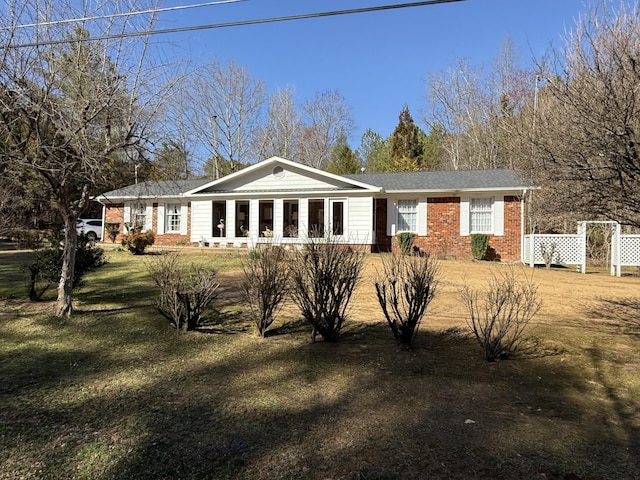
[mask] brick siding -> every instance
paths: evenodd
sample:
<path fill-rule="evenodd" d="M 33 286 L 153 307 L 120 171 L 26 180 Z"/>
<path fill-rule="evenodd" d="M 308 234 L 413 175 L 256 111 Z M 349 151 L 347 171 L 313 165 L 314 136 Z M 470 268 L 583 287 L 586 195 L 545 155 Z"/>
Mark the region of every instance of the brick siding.
<path fill-rule="evenodd" d="M 423 251 L 431 253 L 443 258 L 466 259 L 472 258 L 471 251 L 471 236 L 460 236 L 460 197 L 427 198 L 427 236 L 417 236 L 414 241 L 414 246 Z M 521 223 L 520 199 L 513 196 L 504 196 L 504 236 L 489 235 L 490 255 L 493 259 L 507 261 L 516 261 L 520 259 L 521 239 L 520 221 Z M 392 251 L 399 251 L 398 238 L 392 238 Z M 381 218 L 377 216 L 379 223 Z"/>

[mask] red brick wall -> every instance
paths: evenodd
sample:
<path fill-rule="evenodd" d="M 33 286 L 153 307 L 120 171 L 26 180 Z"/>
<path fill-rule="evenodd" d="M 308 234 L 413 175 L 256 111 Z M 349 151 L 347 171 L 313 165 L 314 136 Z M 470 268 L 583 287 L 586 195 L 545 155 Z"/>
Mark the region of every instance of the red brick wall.
<path fill-rule="evenodd" d="M 427 236 L 417 236 L 413 244 L 421 250 L 435 254 L 443 258 L 471 259 L 471 236 L 460 236 L 460 197 L 442 197 L 440 198 L 427 198 Z M 504 236 L 489 235 L 489 247 L 494 250 L 495 259 L 506 261 L 516 261 L 520 259 L 521 237 L 520 224 L 521 220 L 520 201 L 517 197 L 508 196 L 504 198 Z M 400 251 L 396 237 L 392 241 L 392 247 L 394 251 Z M 382 221 L 379 216 L 378 222 Z"/>
<path fill-rule="evenodd" d="M 188 206 L 187 225 L 188 227 L 186 235 L 170 233 L 155 236 L 155 245 L 163 245 L 167 246 L 181 243 L 192 244 L 190 240 L 191 232 L 191 206 L 189 202 Z M 120 223 L 119 233 L 116 239 L 116 243 L 120 243 L 124 232 L 124 204 L 113 204 L 105 207 L 105 223 Z M 157 232 L 158 218 L 158 204 L 153 202 L 152 225 L 153 232 Z M 107 236 L 107 241 L 110 241 Z"/>

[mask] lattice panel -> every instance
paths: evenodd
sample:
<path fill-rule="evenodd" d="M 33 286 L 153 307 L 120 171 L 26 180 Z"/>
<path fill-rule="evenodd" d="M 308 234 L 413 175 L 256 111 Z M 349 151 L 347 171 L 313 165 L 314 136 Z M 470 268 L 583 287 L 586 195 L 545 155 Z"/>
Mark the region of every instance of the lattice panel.
<path fill-rule="evenodd" d="M 525 255 L 527 263 L 531 263 L 531 256 L 533 253 L 533 264 L 544 264 L 543 247 L 548 251 L 555 245 L 555 251 L 552 259 L 552 263 L 557 264 L 571 264 L 573 265 L 582 264 L 584 255 L 584 237 L 581 235 L 541 235 L 525 236 Z"/>
<path fill-rule="evenodd" d="M 623 266 L 640 266 L 640 235 L 622 235 L 620 238 L 620 264 Z"/>

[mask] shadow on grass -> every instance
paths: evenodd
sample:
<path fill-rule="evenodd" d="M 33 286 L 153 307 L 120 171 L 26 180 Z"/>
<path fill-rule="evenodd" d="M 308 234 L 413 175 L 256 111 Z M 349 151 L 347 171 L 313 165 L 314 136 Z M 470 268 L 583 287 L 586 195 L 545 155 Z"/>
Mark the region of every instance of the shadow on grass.
<path fill-rule="evenodd" d="M 626 333 L 638 336 L 640 333 L 640 298 L 633 298 L 629 297 L 623 298 L 607 298 L 599 297 L 588 309 L 588 314 L 595 318 L 604 320 L 608 325 L 622 330 Z"/>
<path fill-rule="evenodd" d="M 20 372 L 0 394 L 3 450 L 8 453 L 3 468 L 5 477 L 136 479 L 175 478 L 211 479 L 240 478 L 450 479 L 571 478 L 637 478 L 638 435 L 621 436 L 619 429 L 609 423 L 607 413 L 633 407 L 619 398 L 620 406 L 603 403 L 596 412 L 582 399 L 590 395 L 589 372 L 551 358 L 484 364 L 473 339 L 456 331 L 421 331 L 414 350 L 399 348 L 384 324 L 352 325 L 340 342 L 309 345 L 301 333 L 282 334 L 265 340 L 248 335 L 215 336 L 193 333 L 182 336 L 143 337 L 133 353 L 105 328 L 85 332 L 96 343 L 84 350 L 34 350 L 0 360 L 0 376 L 15 371 Z"/>

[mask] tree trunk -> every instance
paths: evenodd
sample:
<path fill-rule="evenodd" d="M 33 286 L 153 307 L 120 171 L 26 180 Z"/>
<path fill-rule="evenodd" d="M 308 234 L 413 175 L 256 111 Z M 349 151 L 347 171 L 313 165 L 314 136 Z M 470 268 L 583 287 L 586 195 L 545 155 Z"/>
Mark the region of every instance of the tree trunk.
<path fill-rule="evenodd" d="M 56 316 L 61 317 L 65 316 L 70 317 L 73 311 L 72 300 L 72 294 L 75 264 L 75 256 L 77 244 L 76 217 L 68 214 L 65 218 L 65 239 L 63 251 L 63 260 L 60 281 L 58 287 L 57 307 Z"/>

